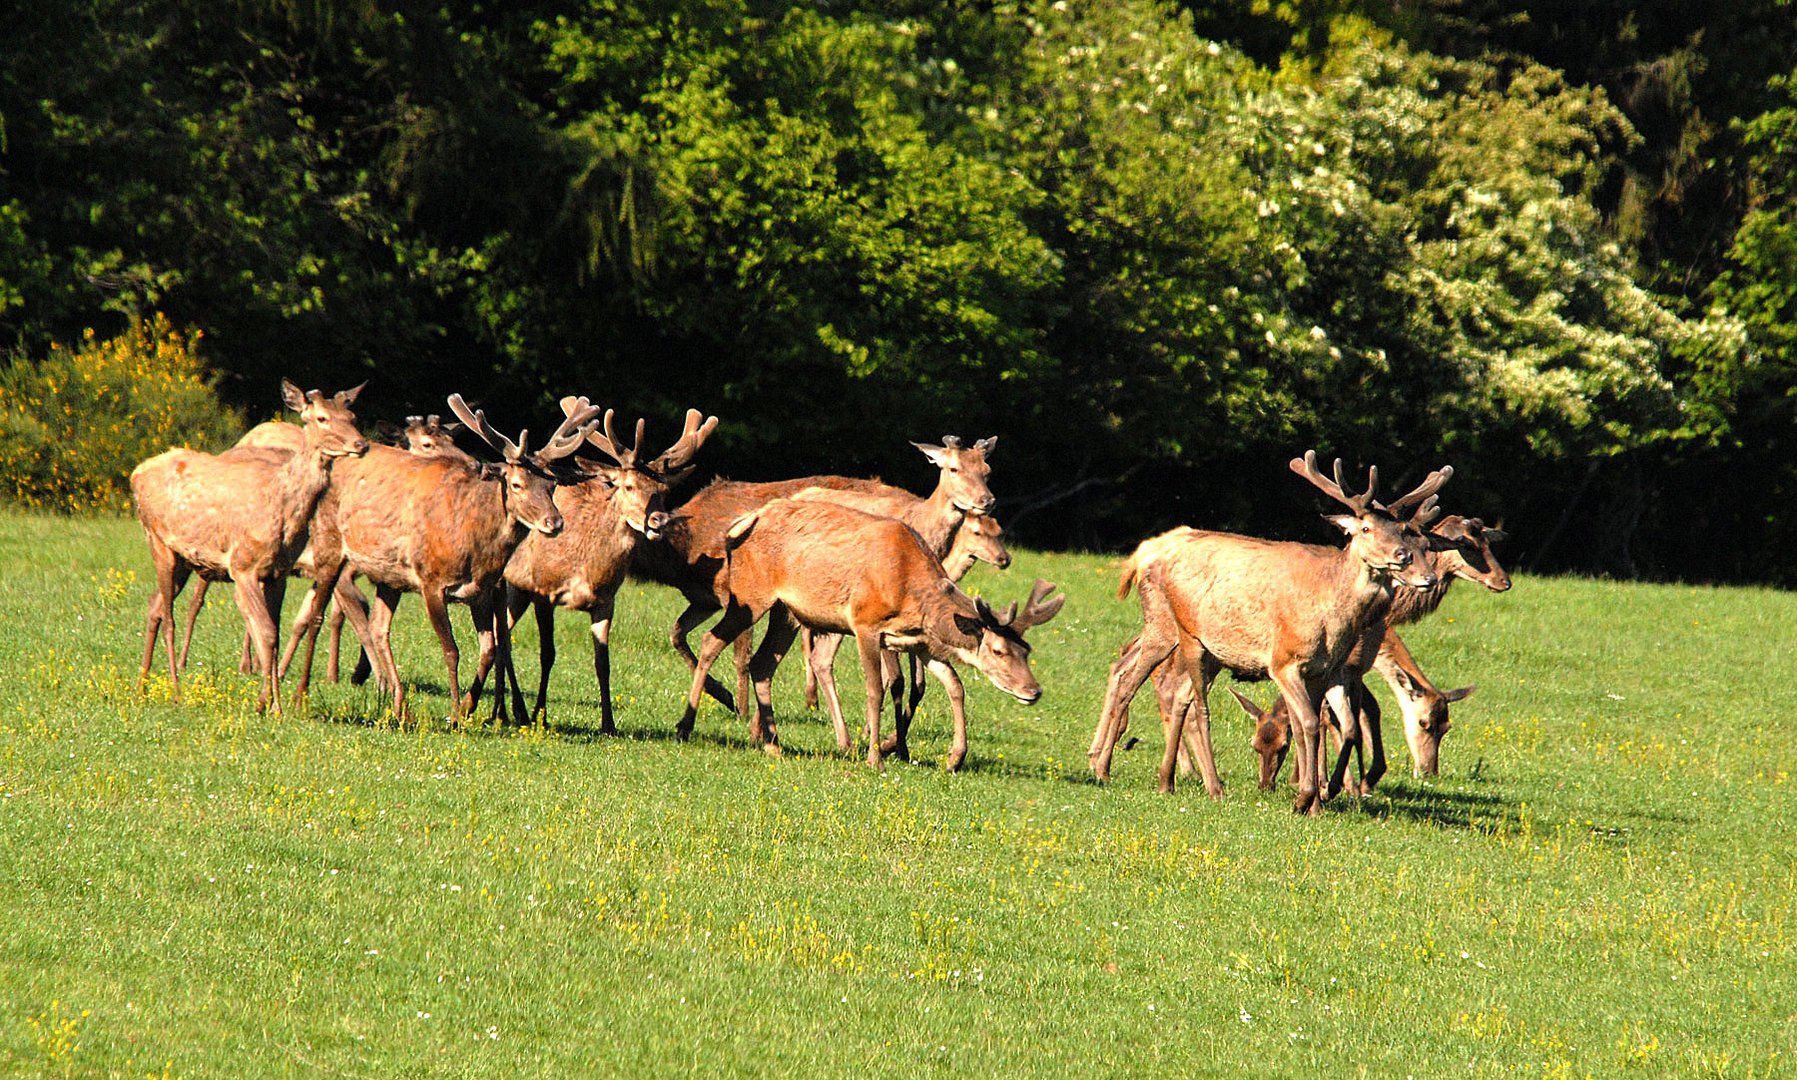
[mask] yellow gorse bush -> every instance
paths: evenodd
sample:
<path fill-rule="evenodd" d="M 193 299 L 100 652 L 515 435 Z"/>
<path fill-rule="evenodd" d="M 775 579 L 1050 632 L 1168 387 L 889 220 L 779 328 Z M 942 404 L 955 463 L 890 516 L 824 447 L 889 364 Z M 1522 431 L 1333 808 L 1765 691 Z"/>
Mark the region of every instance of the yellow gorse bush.
<path fill-rule="evenodd" d="M 128 476 L 137 463 L 171 446 L 184 445 L 213 451 L 229 444 L 243 429 L 242 417 L 221 405 L 198 352 L 201 333 L 177 331 L 163 314 L 140 319 L 119 336 L 102 340 L 90 328 L 74 348 L 54 343 L 44 359 L 15 358 L 0 371 L 0 498 L 28 508 L 61 512 L 127 512 L 130 507 Z"/>

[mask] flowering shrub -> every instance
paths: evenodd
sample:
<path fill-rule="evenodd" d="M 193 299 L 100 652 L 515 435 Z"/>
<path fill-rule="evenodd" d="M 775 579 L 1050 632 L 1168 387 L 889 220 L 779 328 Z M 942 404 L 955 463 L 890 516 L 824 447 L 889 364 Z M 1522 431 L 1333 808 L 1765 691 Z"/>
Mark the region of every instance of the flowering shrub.
<path fill-rule="evenodd" d="M 138 321 L 119 336 L 102 341 L 89 329 L 75 348 L 55 344 L 41 361 L 18 356 L 0 370 L 0 498 L 25 507 L 62 512 L 129 510 L 128 475 L 139 462 L 175 444 L 213 450 L 228 445 L 243 428 L 243 418 L 220 404 L 198 354 L 199 333 L 177 331 L 161 313 Z"/>

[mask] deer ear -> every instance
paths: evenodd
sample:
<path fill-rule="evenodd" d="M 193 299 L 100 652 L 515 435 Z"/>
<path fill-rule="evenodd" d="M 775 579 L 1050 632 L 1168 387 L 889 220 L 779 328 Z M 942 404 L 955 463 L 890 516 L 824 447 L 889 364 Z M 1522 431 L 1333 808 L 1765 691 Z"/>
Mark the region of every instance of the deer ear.
<path fill-rule="evenodd" d="M 761 510 L 756 510 L 745 514 L 734 521 L 727 530 L 727 538 L 732 547 L 739 544 L 751 533 L 760 516 Z"/>
<path fill-rule="evenodd" d="M 1476 690 L 1476 686 L 1469 686 L 1444 692 L 1443 697 L 1446 701 L 1451 703 L 1460 701 L 1471 695 Z"/>
<path fill-rule="evenodd" d="M 334 396 L 339 403 L 346 406 L 354 403 L 357 398 L 367 384 L 366 380 L 362 383 L 349 389 L 339 392 Z"/>
<path fill-rule="evenodd" d="M 296 412 L 302 412 L 307 406 L 307 395 L 287 379 L 282 379 L 281 390 L 284 404 L 290 409 Z"/>
<path fill-rule="evenodd" d="M 952 616 L 957 629 L 971 637 L 978 637 L 984 628 L 981 618 L 964 614 L 956 611 Z"/>
<path fill-rule="evenodd" d="M 944 447 L 913 441 L 911 444 L 923 453 L 934 463 L 939 467 L 944 467 L 947 455 Z"/>
<path fill-rule="evenodd" d="M 975 449 L 982 451 L 985 455 L 990 456 L 996 446 L 998 437 L 996 435 L 984 439 L 978 440 L 975 444 Z"/>
<path fill-rule="evenodd" d="M 1250 718 L 1258 721 L 1264 717 L 1264 711 L 1245 695 L 1231 686 L 1230 691 L 1242 709 Z"/>
<path fill-rule="evenodd" d="M 1333 524 L 1345 534 L 1352 536 L 1355 532 L 1358 524 L 1358 518 L 1351 514 L 1336 514 L 1332 515 L 1323 515 L 1325 520 Z"/>

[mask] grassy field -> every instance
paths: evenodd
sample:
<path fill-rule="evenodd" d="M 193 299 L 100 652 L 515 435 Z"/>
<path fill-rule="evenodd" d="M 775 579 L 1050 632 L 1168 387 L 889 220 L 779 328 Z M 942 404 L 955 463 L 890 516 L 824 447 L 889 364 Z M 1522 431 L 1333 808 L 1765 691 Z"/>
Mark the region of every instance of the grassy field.
<path fill-rule="evenodd" d="M 183 704 L 170 703 L 165 677 L 134 693 L 150 564 L 135 522 L 0 515 L 0 663 L 10 685 L 0 724 L 0 1073 L 57 1076 L 970 1075 L 1797 1076 L 1797 595 L 1527 578 L 1502 597 L 1463 586 L 1406 640 L 1440 685 L 1480 684 L 1457 712 L 1438 780 L 1411 781 L 1404 761 L 1377 796 L 1306 821 L 1255 788 L 1247 725 L 1224 693 L 1214 695 L 1226 800 L 1153 791 L 1159 734 L 1119 758 L 1112 786 L 1093 785 L 1083 761 L 1108 662 L 1137 619 L 1106 558 L 1023 554 L 1005 574 L 979 568 L 967 584 L 1000 601 L 1021 597 L 1039 574 L 1070 594 L 1062 617 L 1032 634 L 1045 699 L 1027 710 L 968 674 L 973 749 L 960 776 L 938 770 L 949 734 L 938 689 L 912 738 L 920 763 L 876 773 L 834 754 L 828 719 L 804 712 L 790 671 L 776 693 L 788 756 L 774 761 L 747 746 L 744 725 L 709 704 L 690 744 L 670 739 L 686 678 L 661 638 L 677 607 L 665 591 L 627 586 L 612 650 L 623 737 L 601 738 L 583 620 L 566 615 L 548 729 L 393 730 L 374 691 L 322 685 L 309 715 L 254 716 L 254 681 L 235 672 L 241 622 L 222 587 L 205 617 Z M 415 598 L 402 610 L 400 662 L 428 716 L 446 713 L 440 657 Z M 534 685 L 535 638 L 518 634 L 525 685 Z M 842 683 L 856 712 L 860 683 L 845 649 Z"/>

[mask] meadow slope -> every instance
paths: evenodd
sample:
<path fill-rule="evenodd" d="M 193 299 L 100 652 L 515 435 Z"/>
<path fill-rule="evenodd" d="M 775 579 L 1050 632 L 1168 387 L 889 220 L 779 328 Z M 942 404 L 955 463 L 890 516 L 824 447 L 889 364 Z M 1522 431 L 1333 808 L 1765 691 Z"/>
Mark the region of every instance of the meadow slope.
<path fill-rule="evenodd" d="M 1159 732 L 1119 757 L 1113 785 L 1093 785 L 1083 761 L 1108 663 L 1137 620 L 1136 603 L 1114 600 L 1114 559 L 1021 552 L 1009 572 L 978 568 L 967 584 L 1002 603 L 1047 576 L 1070 595 L 1062 617 L 1032 633 L 1045 699 L 1027 710 L 968 674 L 972 751 L 960 776 L 936 768 L 949 739 L 938 689 L 912 739 L 919 762 L 875 773 L 835 754 L 827 718 L 803 710 L 792 669 L 775 691 L 787 757 L 773 761 L 746 745 L 744 725 L 708 704 L 690 744 L 670 739 L 686 678 L 662 637 L 678 606 L 666 590 L 627 585 L 612 643 L 622 738 L 602 738 L 583 618 L 564 614 L 549 727 L 394 730 L 373 690 L 319 685 L 309 714 L 254 715 L 254 681 L 235 672 L 241 621 L 222 586 L 204 616 L 183 704 L 170 702 L 165 675 L 135 694 L 150 564 L 135 522 L 0 514 L 0 660 L 9 686 L 0 721 L 0 1073 L 54 1076 L 1061 1076 L 1160 1075 L 1768 1076 L 1797 1074 L 1797 596 L 1777 592 L 1523 578 L 1501 597 L 1461 584 L 1436 616 L 1405 637 L 1441 686 L 1480 685 L 1457 711 L 1438 780 L 1412 781 L 1397 737 L 1395 775 L 1364 804 L 1344 800 L 1316 821 L 1293 818 L 1288 792 L 1256 792 L 1246 723 L 1223 692 L 1213 696 L 1226 799 L 1153 791 Z M 414 597 L 401 609 L 399 661 L 426 716 L 446 713 L 440 653 Z M 525 685 L 535 686 L 535 631 L 517 635 Z M 860 683 L 845 649 L 842 684 L 856 714 Z"/>

